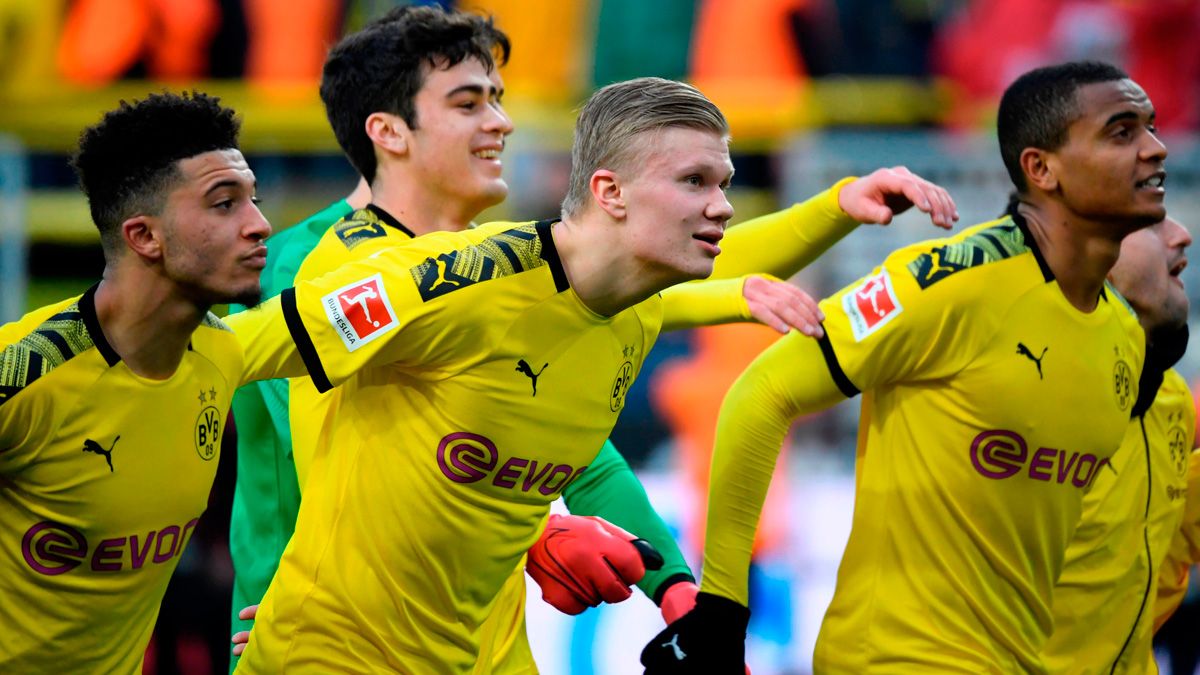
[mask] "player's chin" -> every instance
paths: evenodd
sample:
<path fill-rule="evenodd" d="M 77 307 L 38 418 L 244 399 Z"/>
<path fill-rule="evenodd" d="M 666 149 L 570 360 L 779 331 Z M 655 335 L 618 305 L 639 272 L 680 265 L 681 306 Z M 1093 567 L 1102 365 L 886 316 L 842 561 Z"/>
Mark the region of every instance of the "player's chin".
<path fill-rule="evenodd" d="M 262 300 L 262 291 L 261 286 L 256 280 L 252 283 L 248 283 L 236 288 L 229 289 L 224 292 L 223 298 L 213 304 L 229 304 L 234 303 L 242 305 L 246 307 L 253 307 L 259 304 Z"/>

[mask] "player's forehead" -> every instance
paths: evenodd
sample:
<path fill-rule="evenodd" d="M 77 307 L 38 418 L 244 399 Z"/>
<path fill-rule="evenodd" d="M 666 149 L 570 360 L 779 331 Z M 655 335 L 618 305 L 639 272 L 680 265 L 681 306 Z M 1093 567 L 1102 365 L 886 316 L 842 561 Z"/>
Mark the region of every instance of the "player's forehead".
<path fill-rule="evenodd" d="M 182 178 L 180 189 L 205 194 L 216 187 L 227 186 L 253 190 L 256 180 L 254 174 L 240 150 L 231 148 L 206 152 L 179 161 L 178 165 Z"/>
<path fill-rule="evenodd" d="M 487 95 L 503 92 L 504 85 L 498 68 L 489 66 L 476 57 L 470 56 L 453 65 L 449 66 L 443 61 L 431 65 L 427 63 L 422 66 L 422 84 L 417 96 L 425 95 L 436 98 L 443 98 L 452 96 L 459 92 L 481 92 Z"/>
<path fill-rule="evenodd" d="M 676 172 L 689 170 L 720 174 L 726 177 L 733 175 L 733 166 L 729 151 L 729 139 L 727 135 L 713 131 L 688 127 L 675 126 L 638 134 L 630 139 L 630 144 L 638 150 L 646 167 L 664 171 Z"/>
<path fill-rule="evenodd" d="M 1089 130 L 1102 129 L 1114 121 L 1125 119 L 1135 119 L 1145 123 L 1152 123 L 1155 116 L 1155 110 L 1149 97 L 1141 86 L 1131 79 L 1123 79 L 1081 85 L 1075 92 L 1075 100 L 1076 116 L 1072 126 L 1078 126 Z"/>

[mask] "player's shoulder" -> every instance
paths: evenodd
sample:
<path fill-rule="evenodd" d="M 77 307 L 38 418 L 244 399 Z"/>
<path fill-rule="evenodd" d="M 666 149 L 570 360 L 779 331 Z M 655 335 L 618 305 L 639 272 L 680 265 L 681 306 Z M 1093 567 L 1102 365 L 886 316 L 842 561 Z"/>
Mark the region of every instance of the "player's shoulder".
<path fill-rule="evenodd" d="M 321 246 L 339 245 L 348 252 L 363 244 L 381 239 L 398 238 L 406 240 L 414 238 L 414 233 L 405 225 L 381 208 L 372 203 L 365 207 L 354 211 L 333 224 L 326 236 L 322 238 Z"/>
<path fill-rule="evenodd" d="M 96 346 L 91 328 L 99 330 L 91 298 L 94 293 L 94 287 L 83 295 L 34 310 L 16 322 L 3 326 L 0 330 L 0 405 L 6 402 L 30 385 Z"/>
<path fill-rule="evenodd" d="M 244 358 L 242 345 L 231 327 L 214 313 L 208 312 L 194 331 L 191 337 L 189 349 L 212 362 L 231 379 L 237 378 L 241 370 Z"/>
<path fill-rule="evenodd" d="M 1008 216 L 971 227 L 951 237 L 922 242 L 899 250 L 889 256 L 888 266 L 893 269 L 903 268 L 921 290 L 926 290 L 938 284 L 945 286 L 977 286 L 984 275 L 999 282 L 1019 283 L 1022 279 L 1034 284 L 1045 281 L 1038 275 L 1022 274 L 1027 268 L 1016 270 L 1011 266 L 997 264 L 1026 256 L 1033 262 L 1032 248 L 1023 229 Z"/>
<path fill-rule="evenodd" d="M 1155 405 L 1163 404 L 1175 409 L 1189 413 L 1185 418 L 1194 417 L 1195 413 L 1194 401 L 1192 393 L 1185 378 L 1176 370 L 1172 368 L 1165 372 L 1158 394 L 1155 398 Z"/>

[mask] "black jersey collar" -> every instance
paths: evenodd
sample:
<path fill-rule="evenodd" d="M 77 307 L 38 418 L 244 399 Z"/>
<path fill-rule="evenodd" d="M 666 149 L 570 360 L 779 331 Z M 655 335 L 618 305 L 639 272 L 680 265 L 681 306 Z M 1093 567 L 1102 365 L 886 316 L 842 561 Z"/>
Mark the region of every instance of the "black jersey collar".
<path fill-rule="evenodd" d="M 560 221 L 554 219 L 535 222 L 535 229 L 541 242 L 541 257 L 550 267 L 557 292 L 562 292 L 568 289 L 570 285 L 554 241 L 551 230 L 553 224 Z"/>
<path fill-rule="evenodd" d="M 1055 280 L 1054 274 L 1045 259 L 1037 244 L 1036 240 L 1029 229 L 1026 219 L 1018 213 L 1012 213 L 1009 215 L 1022 234 L 1026 245 L 1030 249 L 1036 260 L 1046 282 Z"/>
<path fill-rule="evenodd" d="M 370 203 L 364 208 L 370 211 L 386 225 L 397 229 L 406 234 L 411 238 L 416 238 L 416 235 L 408 228 L 386 211 L 374 203 Z"/>
<path fill-rule="evenodd" d="M 95 347 L 104 358 L 109 367 L 114 366 L 121 361 L 121 357 L 117 354 L 105 337 L 101 328 L 95 308 L 95 296 L 99 283 L 88 288 L 77 303 L 82 319 Z"/>

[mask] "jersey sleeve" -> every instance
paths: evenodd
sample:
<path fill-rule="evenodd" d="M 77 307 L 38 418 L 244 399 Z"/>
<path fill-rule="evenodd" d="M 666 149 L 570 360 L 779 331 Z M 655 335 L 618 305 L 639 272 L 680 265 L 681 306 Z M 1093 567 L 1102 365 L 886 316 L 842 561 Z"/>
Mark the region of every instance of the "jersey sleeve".
<path fill-rule="evenodd" d="M 1185 513 L 1179 529 L 1175 534 L 1160 569 L 1154 608 L 1154 630 L 1156 631 L 1166 622 L 1179 606 L 1187 592 L 1192 567 L 1200 562 L 1200 450 L 1193 450 L 1190 456 L 1187 478 L 1187 493 L 1185 499 Z M 1191 415 L 1191 431 L 1194 438 L 1195 432 L 1195 414 L 1194 409 Z"/>
<path fill-rule="evenodd" d="M 683 579 L 695 581 L 673 536 L 650 502 L 645 490 L 621 454 L 610 441 L 606 441 L 596 458 L 581 477 L 570 484 L 563 494 L 568 509 L 574 514 L 598 516 L 648 541 L 663 555 L 664 565 L 659 571 L 649 570 L 637 586 L 649 597 L 659 604 L 665 582 Z"/>
<path fill-rule="evenodd" d="M 842 238 L 858 227 L 859 223 L 842 211 L 838 202 L 840 190 L 856 178 L 848 177 L 826 190 L 805 201 L 782 210 L 730 227 L 720 245 L 723 253 L 716 257 L 712 279 L 720 279 L 738 277 L 753 273 L 771 274 L 785 279 L 804 268 Z"/>
<path fill-rule="evenodd" d="M 663 290 L 661 294 L 663 311 L 662 330 L 668 331 L 753 320 L 743 292 L 747 276 L 680 284 Z"/>
<path fill-rule="evenodd" d="M 902 381 L 917 381 L 941 378 L 958 371 L 980 350 L 993 330 L 992 313 L 973 311 L 986 304 L 986 281 L 967 270 L 937 283 L 922 285 L 912 269 L 919 257 L 926 254 L 931 244 L 925 243 L 897 251 L 870 274 L 820 303 L 820 307 L 826 317 L 823 326 L 827 335 L 819 341 L 830 372 L 847 397 L 872 388 Z"/>

